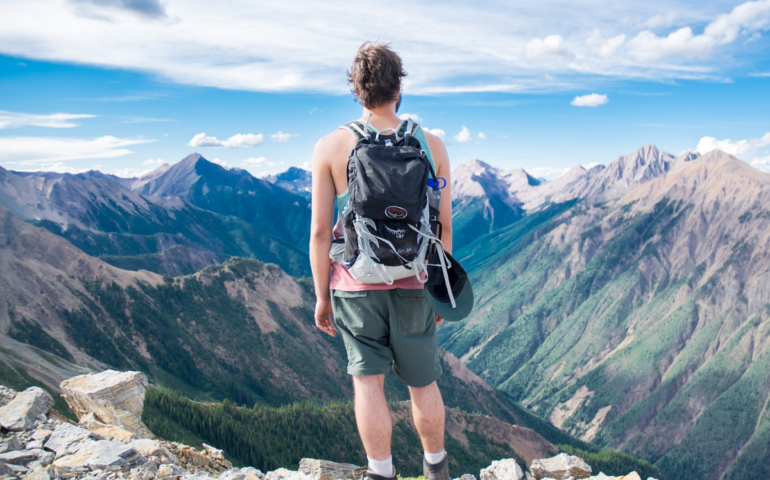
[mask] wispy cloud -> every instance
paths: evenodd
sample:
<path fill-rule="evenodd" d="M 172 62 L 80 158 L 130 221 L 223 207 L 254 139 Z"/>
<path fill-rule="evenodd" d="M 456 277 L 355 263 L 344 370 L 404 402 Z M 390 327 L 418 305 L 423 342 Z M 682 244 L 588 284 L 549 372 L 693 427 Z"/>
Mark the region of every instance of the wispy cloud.
<path fill-rule="evenodd" d="M 581 3 L 581 16 L 574 16 L 574 5 L 566 0 L 555 0 L 544 6 L 497 3 L 486 6 L 449 3 L 437 11 L 434 5 L 396 2 L 395 9 L 407 5 L 411 14 L 400 19 L 401 28 L 394 32 L 390 18 L 370 18 L 362 24 L 359 12 L 344 3 L 329 5 L 309 1 L 261 3 L 258 16 L 251 1 L 230 2 L 224 9 L 202 0 L 180 0 L 169 3 L 158 0 L 69 0 L 63 3 L 46 0 L 7 0 L 0 22 L 0 52 L 13 56 L 135 70 L 149 73 L 177 83 L 241 90 L 347 93 L 348 87 L 343 73 L 363 38 L 384 38 L 403 55 L 409 74 L 405 86 L 406 93 L 497 92 L 537 91 L 572 88 L 579 79 L 566 86 L 561 74 L 659 80 L 683 78 L 724 78 L 737 63 L 730 60 L 756 48 L 747 41 L 768 30 L 770 19 L 769 0 L 747 1 L 731 9 L 715 10 L 711 3 L 699 9 L 674 9 L 669 1 L 653 0 L 631 7 L 625 2 L 608 3 L 592 0 Z M 110 22 L 83 15 L 84 8 L 95 15 L 107 15 Z M 139 100 L 131 97 L 97 99 L 104 101 Z M 349 26 L 329 35 L 332 24 Z M 163 21 L 138 21 L 137 15 L 155 18 Z"/>
<path fill-rule="evenodd" d="M 438 137 L 443 140 L 445 138 L 446 132 L 442 129 L 438 128 L 432 129 L 428 128 L 424 128 L 424 130 Z"/>
<path fill-rule="evenodd" d="M 133 117 L 122 117 L 124 120 L 121 122 L 125 124 L 144 123 L 148 123 L 169 122 L 173 122 L 176 120 L 165 118 L 157 118 L 147 117 L 135 116 Z"/>
<path fill-rule="evenodd" d="M 572 106 L 584 107 L 597 107 L 604 104 L 608 103 L 608 99 L 607 95 L 593 93 L 586 95 L 581 96 L 577 96 L 570 102 Z"/>
<path fill-rule="evenodd" d="M 263 134 L 237 134 L 232 136 L 225 140 L 221 140 L 212 136 L 207 136 L 204 132 L 196 135 L 188 142 L 187 146 L 196 148 L 201 147 L 236 148 L 242 148 L 255 147 L 261 144 L 264 138 Z"/>
<path fill-rule="evenodd" d="M 539 167 L 525 169 L 532 176 L 536 178 L 544 179 L 550 181 L 555 179 L 565 174 L 570 169 L 568 168 Z"/>
<path fill-rule="evenodd" d="M 9 160 L 21 165 L 28 165 L 43 166 L 72 160 L 120 157 L 134 152 L 126 147 L 134 145 L 152 142 L 154 140 L 117 138 L 113 136 L 103 136 L 93 139 L 41 137 L 0 137 L 0 161 Z"/>
<path fill-rule="evenodd" d="M 157 158 L 159 159 L 149 159 L 142 162 L 143 167 L 144 166 L 151 165 L 160 165 L 164 163 L 163 159 Z"/>
<path fill-rule="evenodd" d="M 474 141 L 474 138 L 469 130 L 464 124 L 459 133 L 453 137 L 455 142 L 462 143 L 470 143 Z M 480 143 L 486 139 L 486 135 L 482 132 L 477 132 L 475 139 L 476 143 Z"/>
<path fill-rule="evenodd" d="M 277 142 L 284 143 L 289 142 L 290 138 L 298 136 L 298 134 L 295 134 L 285 133 L 281 131 L 276 132 L 278 133 L 272 134 L 271 133 L 271 138 L 272 140 Z"/>
<path fill-rule="evenodd" d="M 271 167 L 276 165 L 276 163 L 268 160 L 266 157 L 262 156 L 260 157 L 251 157 L 246 159 L 241 162 L 241 166 L 246 167 L 255 167 L 261 165 Z"/>
<path fill-rule="evenodd" d="M 97 115 L 85 114 L 53 113 L 54 114 L 36 114 L 6 111 L 0 110 L 0 129 L 4 129 L 17 127 L 30 126 L 53 128 L 71 128 L 76 127 L 80 124 L 72 122 L 73 120 L 93 118 Z"/>

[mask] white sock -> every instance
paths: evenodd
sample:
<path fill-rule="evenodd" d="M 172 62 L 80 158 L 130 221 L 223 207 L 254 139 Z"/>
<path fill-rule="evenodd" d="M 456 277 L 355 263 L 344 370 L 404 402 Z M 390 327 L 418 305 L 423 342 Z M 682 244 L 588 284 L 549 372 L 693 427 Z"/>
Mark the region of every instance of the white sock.
<path fill-rule="evenodd" d="M 424 453 L 425 460 L 430 464 L 434 465 L 440 463 L 444 458 L 446 454 L 445 450 L 435 453 L 430 453 L 426 451 Z"/>
<path fill-rule="evenodd" d="M 392 455 L 386 459 L 382 460 L 375 460 L 367 456 L 369 470 L 377 474 L 389 477 L 393 476 L 395 472 L 394 471 L 392 461 Z"/>

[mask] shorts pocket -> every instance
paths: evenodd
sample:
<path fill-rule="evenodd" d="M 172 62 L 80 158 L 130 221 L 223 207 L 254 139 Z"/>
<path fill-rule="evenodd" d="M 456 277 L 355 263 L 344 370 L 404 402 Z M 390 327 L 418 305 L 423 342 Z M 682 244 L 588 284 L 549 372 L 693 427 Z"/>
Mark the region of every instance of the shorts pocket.
<path fill-rule="evenodd" d="M 427 292 L 423 289 L 397 289 L 396 302 L 396 320 L 400 337 L 408 337 L 429 334 L 435 326 L 433 311 Z"/>
<path fill-rule="evenodd" d="M 359 335 L 369 333 L 376 329 L 372 318 L 371 309 L 367 297 L 368 291 L 355 291 L 351 292 L 334 290 L 332 294 L 332 304 L 334 317 L 336 322 L 341 323 L 354 335 Z"/>

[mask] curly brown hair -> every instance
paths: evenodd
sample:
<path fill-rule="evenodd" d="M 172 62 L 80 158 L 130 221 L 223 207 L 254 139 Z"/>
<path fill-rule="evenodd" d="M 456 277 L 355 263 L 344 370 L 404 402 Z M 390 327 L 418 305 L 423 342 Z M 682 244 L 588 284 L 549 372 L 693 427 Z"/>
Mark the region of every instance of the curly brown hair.
<path fill-rule="evenodd" d="M 360 47 L 357 52 L 351 68 L 347 72 L 348 82 L 352 87 L 351 91 L 357 100 L 366 108 L 374 108 L 391 102 L 399 98 L 401 83 L 401 79 L 407 75 L 403 68 L 401 57 L 386 44 L 376 43 L 366 41 Z"/>

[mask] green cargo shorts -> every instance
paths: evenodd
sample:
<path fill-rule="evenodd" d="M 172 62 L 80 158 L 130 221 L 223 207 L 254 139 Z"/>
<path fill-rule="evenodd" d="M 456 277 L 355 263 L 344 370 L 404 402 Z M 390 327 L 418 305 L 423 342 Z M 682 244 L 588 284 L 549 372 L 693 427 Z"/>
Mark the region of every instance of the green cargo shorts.
<path fill-rule="evenodd" d="M 364 376 L 385 374 L 392 368 L 394 372 L 406 385 L 417 388 L 426 386 L 437 380 L 442 374 L 438 353 L 436 328 L 433 310 L 426 291 L 422 289 L 392 289 L 355 292 L 333 290 L 332 295 L 332 305 L 334 321 L 344 340 L 348 357 L 347 374 Z"/>

